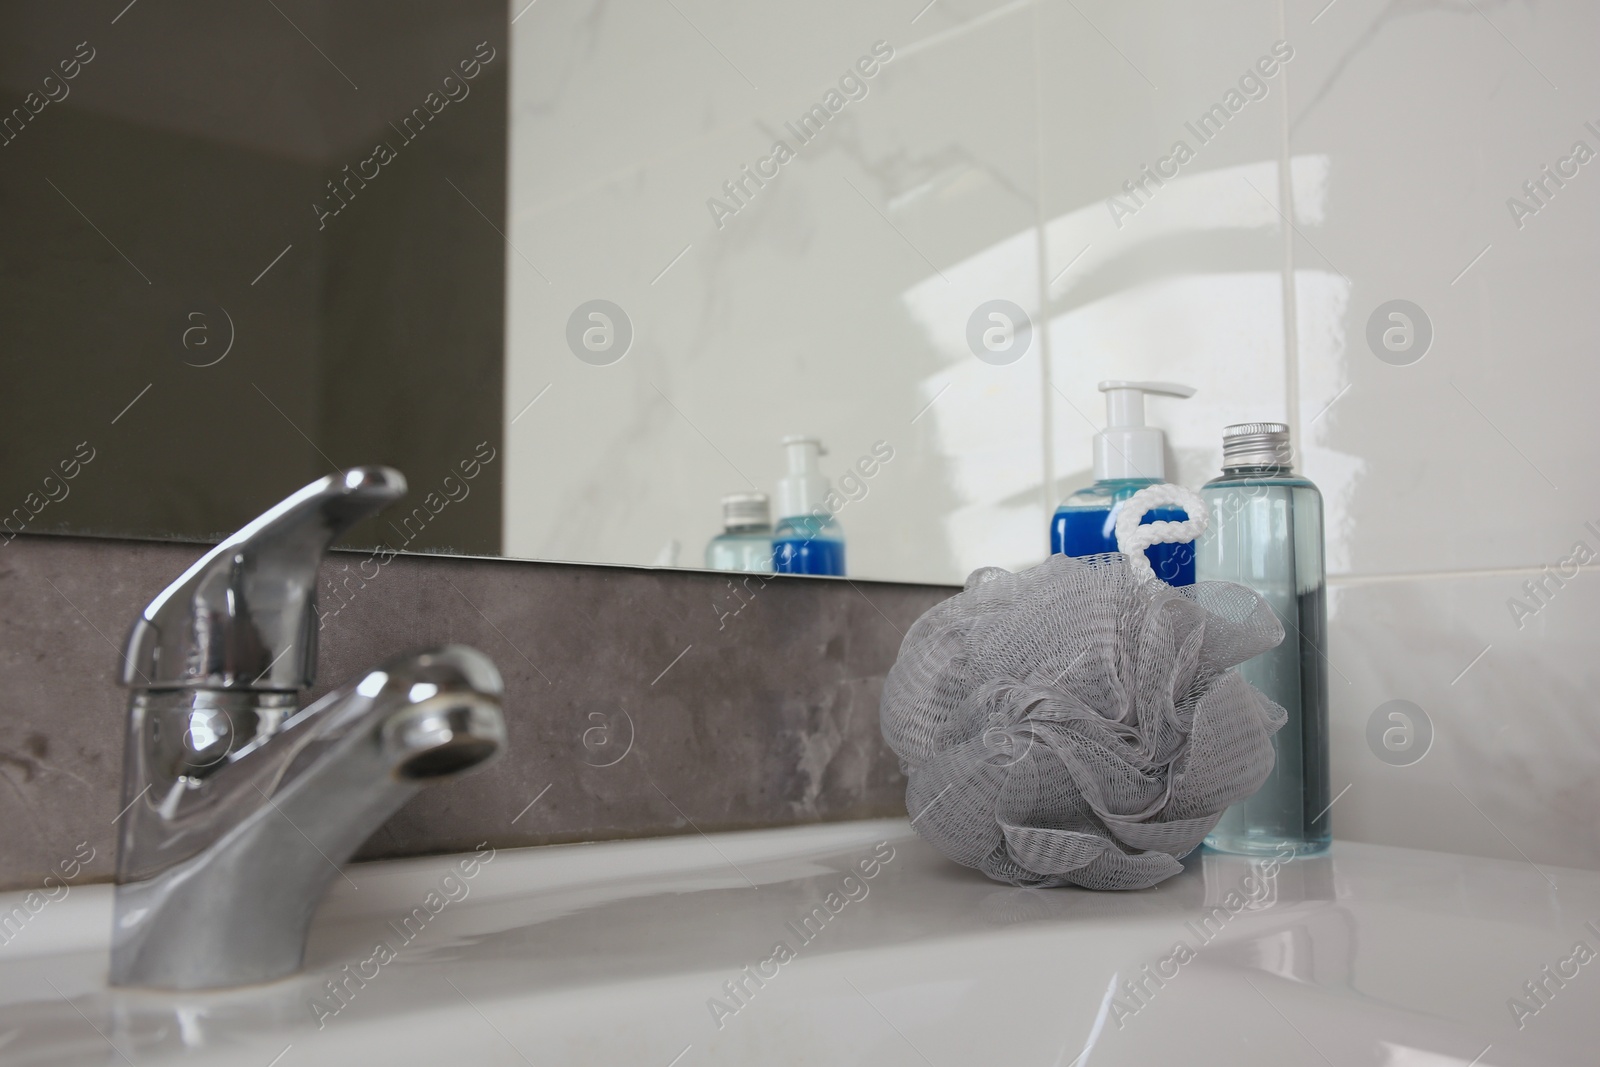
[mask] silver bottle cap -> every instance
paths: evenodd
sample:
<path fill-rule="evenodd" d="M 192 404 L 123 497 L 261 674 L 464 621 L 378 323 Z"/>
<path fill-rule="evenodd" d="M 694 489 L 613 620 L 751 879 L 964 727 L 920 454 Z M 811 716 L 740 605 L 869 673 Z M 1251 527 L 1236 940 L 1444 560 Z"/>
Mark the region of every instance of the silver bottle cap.
<path fill-rule="evenodd" d="M 1290 440 L 1290 428 L 1286 424 L 1274 422 L 1253 422 L 1227 426 L 1223 433 L 1223 470 L 1227 471 L 1255 467 L 1292 468 L 1293 450 Z"/>
<path fill-rule="evenodd" d="M 727 494 L 722 497 L 722 504 L 725 529 L 732 530 L 771 526 L 769 499 L 767 494 L 761 492 L 745 491 Z"/>

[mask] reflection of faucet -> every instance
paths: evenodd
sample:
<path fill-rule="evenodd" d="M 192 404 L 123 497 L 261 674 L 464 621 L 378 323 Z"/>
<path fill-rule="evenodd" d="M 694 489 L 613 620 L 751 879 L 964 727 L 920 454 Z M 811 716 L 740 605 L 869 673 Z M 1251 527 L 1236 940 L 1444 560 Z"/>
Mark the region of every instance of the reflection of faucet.
<path fill-rule="evenodd" d="M 130 693 L 111 967 L 112 984 L 195 990 L 273 980 L 300 969 L 311 916 L 340 867 L 372 832 L 424 785 L 486 763 L 505 747 L 500 676 L 487 656 L 458 645 L 390 660 L 302 709 L 298 697 L 314 680 L 317 629 L 315 586 L 322 554 L 350 526 L 404 495 L 405 480 L 396 470 L 369 466 L 326 477 L 292 495 L 211 550 L 150 603 L 132 627 L 120 681 Z"/>

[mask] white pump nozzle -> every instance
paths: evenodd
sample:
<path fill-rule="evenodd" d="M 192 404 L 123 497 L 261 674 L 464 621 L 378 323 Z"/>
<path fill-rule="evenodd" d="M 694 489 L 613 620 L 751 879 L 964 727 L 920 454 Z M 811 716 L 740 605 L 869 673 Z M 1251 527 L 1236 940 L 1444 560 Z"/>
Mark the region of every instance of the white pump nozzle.
<path fill-rule="evenodd" d="M 1144 399 L 1146 394 L 1185 398 L 1193 396 L 1196 390 L 1190 386 L 1170 382 L 1107 380 L 1099 383 L 1099 389 L 1107 395 L 1107 426 L 1094 439 L 1094 473 L 1097 481 L 1135 478 L 1165 481 L 1163 431 L 1145 426 Z"/>
<path fill-rule="evenodd" d="M 829 482 L 819 471 L 819 458 L 827 453 L 818 437 L 803 434 L 784 437 L 781 442 L 786 452 L 787 473 L 779 480 L 777 498 L 779 518 L 786 518 L 811 514 L 815 508 L 822 507 L 829 491 Z"/>

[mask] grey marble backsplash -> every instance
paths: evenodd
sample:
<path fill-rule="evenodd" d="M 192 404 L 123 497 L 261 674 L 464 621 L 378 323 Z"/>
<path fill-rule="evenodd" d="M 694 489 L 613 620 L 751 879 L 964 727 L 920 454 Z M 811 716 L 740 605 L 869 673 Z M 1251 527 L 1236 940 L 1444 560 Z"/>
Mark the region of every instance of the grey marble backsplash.
<path fill-rule="evenodd" d="M 880 689 L 908 625 L 955 588 L 826 579 L 732 579 L 724 574 L 432 556 L 399 556 L 378 567 L 365 553 L 331 553 L 323 568 L 318 694 L 390 655 L 445 643 L 471 644 L 493 657 L 503 674 L 510 752 L 481 774 L 423 791 L 370 839 L 357 858 L 374 859 L 458 851 L 486 840 L 498 847 L 712 831 L 903 814 L 904 781 L 878 730 Z M 77 881 L 108 880 L 114 871 L 126 694 L 112 683 L 126 633 L 137 612 L 205 550 L 196 545 L 23 535 L 0 549 L 0 890 L 33 888 L 65 862 L 94 850 Z"/>

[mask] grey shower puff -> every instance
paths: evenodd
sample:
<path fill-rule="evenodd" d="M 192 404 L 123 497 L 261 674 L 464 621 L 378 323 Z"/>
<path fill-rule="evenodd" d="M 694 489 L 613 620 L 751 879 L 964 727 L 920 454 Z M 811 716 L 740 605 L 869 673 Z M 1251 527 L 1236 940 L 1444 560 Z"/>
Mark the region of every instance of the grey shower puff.
<path fill-rule="evenodd" d="M 1244 586 L 1214 581 L 1181 588 L 1135 578 L 1124 555 L 1058 556 L 1018 574 L 991 567 L 973 573 L 963 592 L 929 610 L 911 627 L 885 685 L 881 707 L 882 731 L 908 778 L 907 805 L 916 831 L 946 855 L 1001 882 L 1022 886 L 1076 885 L 1096 889 L 1148 888 L 1182 869 L 1178 860 L 1199 845 L 1226 807 L 1258 790 L 1273 769 L 1272 734 L 1286 722 L 1286 712 L 1229 668 L 1280 644 L 1284 631 L 1267 602 Z"/>

